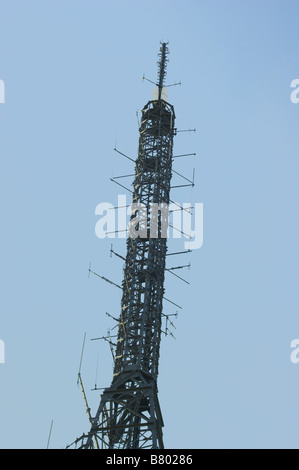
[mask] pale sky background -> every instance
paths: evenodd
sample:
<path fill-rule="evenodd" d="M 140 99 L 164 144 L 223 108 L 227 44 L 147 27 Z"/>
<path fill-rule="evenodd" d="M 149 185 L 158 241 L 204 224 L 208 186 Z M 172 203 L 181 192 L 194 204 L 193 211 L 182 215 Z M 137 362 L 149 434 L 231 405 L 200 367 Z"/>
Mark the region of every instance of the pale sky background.
<path fill-rule="evenodd" d="M 126 1 L 76 0 L 0 0 L 0 77 L 6 84 L 6 103 L 0 105 L 0 168 L 1 254 L 0 339 L 5 341 L 6 363 L 0 365 L 0 448 L 46 448 L 51 419 L 54 423 L 50 448 L 62 448 L 90 429 L 81 393 L 76 384 L 83 336 L 87 335 L 82 374 L 90 406 L 95 414 L 100 394 L 92 390 L 97 376 L 97 387 L 109 386 L 112 376 L 112 361 L 108 343 L 89 340 L 105 334 L 114 325 L 104 312 L 119 316 L 120 290 L 87 273 L 90 261 L 94 270 L 120 284 L 122 277 L 122 261 L 109 255 L 111 240 L 98 240 L 95 235 L 95 206 L 102 201 L 116 203 L 120 188 L 108 179 L 133 169 L 132 164 L 112 151 L 115 146 L 135 159 L 137 155 L 138 131 L 136 115 L 151 97 L 152 85 L 142 81 L 142 74 L 155 81 L 157 74 L 157 56 L 160 40 L 169 41 L 168 84 L 181 80 L 183 86 L 170 88 L 167 96 L 175 108 L 177 129 L 196 128 L 198 132 L 179 134 L 175 139 L 175 153 L 196 152 L 198 156 L 175 160 L 174 168 L 189 177 L 196 168 L 196 188 L 172 191 L 173 200 L 204 203 L 204 245 L 183 258 L 171 259 L 169 265 L 191 262 L 191 271 L 181 272 L 192 285 L 188 286 L 172 276 L 167 276 L 165 296 L 184 307 L 176 322 L 175 338 L 162 338 L 159 381 L 159 398 L 165 423 L 164 438 L 166 448 L 299 448 L 299 365 L 290 363 L 290 342 L 299 336 L 298 273 L 299 260 L 298 189 L 299 104 L 290 103 L 291 81 L 299 76 L 298 45 L 299 0 L 130 0 Z M 125 240 L 114 240 L 115 250 L 125 255 Z M 177 250 L 183 249 L 183 239 L 170 244 Z M 165 304 L 165 313 L 175 313 L 171 305 Z"/>

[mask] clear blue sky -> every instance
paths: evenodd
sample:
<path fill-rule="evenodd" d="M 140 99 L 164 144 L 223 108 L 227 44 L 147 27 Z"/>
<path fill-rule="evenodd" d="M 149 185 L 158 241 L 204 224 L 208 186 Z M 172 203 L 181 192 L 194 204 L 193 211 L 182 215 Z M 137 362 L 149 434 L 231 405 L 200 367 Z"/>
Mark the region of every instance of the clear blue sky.
<path fill-rule="evenodd" d="M 190 287 L 170 276 L 166 284 L 166 296 L 184 307 L 176 322 L 176 340 L 164 337 L 161 349 L 159 394 L 165 425 L 165 446 L 169 448 L 297 448 L 299 444 L 299 366 L 290 362 L 290 342 L 299 336 L 298 273 L 299 260 L 298 187 L 299 106 L 290 102 L 290 82 L 299 76 L 298 45 L 299 2 L 295 0 L 170 0 L 156 1 L 0 0 L 0 77 L 6 85 L 6 104 L 0 104 L 0 166 L 1 256 L 0 337 L 6 344 L 6 364 L 0 364 L 0 448 L 45 448 L 51 421 L 54 422 L 50 447 L 63 447 L 90 428 L 76 380 L 84 331 L 87 335 L 82 375 L 93 413 L 99 401 L 98 392 L 93 391 L 98 360 L 97 386 L 109 386 L 112 375 L 112 362 L 108 344 L 89 340 L 106 333 L 112 324 L 104 312 L 119 315 L 120 291 L 97 278 L 86 278 L 90 260 L 95 270 L 118 283 L 122 281 L 122 262 L 109 256 L 110 240 L 98 240 L 94 234 L 96 204 L 105 201 L 116 203 L 119 190 L 108 178 L 133 169 L 130 163 L 112 151 L 116 141 L 119 149 L 136 158 L 138 139 L 136 114 L 151 97 L 152 85 L 141 80 L 143 73 L 156 80 L 156 58 L 160 40 L 169 41 L 168 83 L 181 80 L 183 86 L 169 88 L 169 100 L 175 107 L 178 129 L 196 127 L 197 133 L 176 136 L 175 153 L 196 152 L 198 156 L 175 160 L 175 169 L 189 176 L 196 167 L 196 185 L 191 195 L 192 201 L 204 203 L 204 246 L 184 259 L 193 265 L 184 275 L 191 283 Z M 188 203 L 190 191 L 173 193 L 173 199 Z M 125 240 L 115 240 L 115 250 L 125 253 Z M 172 313 L 171 305 L 165 305 L 165 313 Z M 182 240 L 172 244 L 181 250 Z"/>

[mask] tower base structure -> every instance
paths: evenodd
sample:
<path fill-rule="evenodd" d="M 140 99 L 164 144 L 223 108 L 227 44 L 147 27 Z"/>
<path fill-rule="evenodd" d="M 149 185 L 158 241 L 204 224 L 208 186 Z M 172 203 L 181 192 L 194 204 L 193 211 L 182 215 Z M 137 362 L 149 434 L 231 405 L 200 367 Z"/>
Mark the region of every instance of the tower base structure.
<path fill-rule="evenodd" d="M 132 370 L 120 374 L 113 382 L 111 386 L 102 393 L 100 405 L 96 414 L 92 421 L 90 433 L 82 436 L 76 443 L 76 448 L 89 449 L 97 448 L 100 449 L 164 449 L 162 429 L 164 425 L 159 403 L 156 384 L 154 379 L 147 374 L 137 370 Z"/>

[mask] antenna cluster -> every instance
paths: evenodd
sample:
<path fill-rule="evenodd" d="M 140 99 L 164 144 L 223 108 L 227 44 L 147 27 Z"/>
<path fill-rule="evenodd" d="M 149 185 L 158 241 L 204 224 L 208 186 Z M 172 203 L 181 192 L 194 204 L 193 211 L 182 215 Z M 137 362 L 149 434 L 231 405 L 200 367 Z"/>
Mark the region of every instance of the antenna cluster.
<path fill-rule="evenodd" d="M 176 272 L 179 270 L 190 269 L 190 263 L 167 267 L 167 257 L 191 253 L 191 249 L 167 253 L 167 239 L 161 236 L 161 222 L 158 226 L 158 236 L 152 238 L 148 231 L 145 236 L 127 237 L 125 255 L 116 252 L 111 244 L 110 257 L 115 256 L 124 261 L 123 280 L 121 285 L 96 272 L 89 265 L 88 276 L 92 274 L 122 291 L 121 307 L 119 316 L 106 312 L 107 316 L 116 323 L 106 336 L 95 337 L 91 340 L 103 340 L 109 344 L 114 364 L 112 381 L 110 386 L 104 389 L 98 388 L 96 382 L 93 390 L 103 390 L 98 409 L 93 417 L 89 408 L 81 375 L 81 367 L 85 341 L 84 337 L 79 369 L 78 378 L 90 424 L 90 431 L 74 441 L 73 445 L 77 448 L 106 448 L 110 449 L 163 448 L 163 421 L 158 399 L 157 384 L 161 334 L 175 338 L 174 334 L 175 326 L 174 321 L 178 316 L 178 310 L 174 313 L 164 313 L 163 308 L 164 301 L 181 310 L 181 306 L 164 295 L 165 274 L 170 274 L 186 284 L 190 283 Z M 173 106 L 162 99 L 162 90 L 164 86 L 169 52 L 168 43 L 162 42 L 158 56 L 158 99 L 150 101 L 144 106 L 140 120 L 137 116 L 140 135 L 139 139 L 138 156 L 136 160 L 115 148 L 116 153 L 135 163 L 135 172 L 110 178 L 112 181 L 132 194 L 132 203 L 142 204 L 149 210 L 152 204 L 173 203 L 179 211 L 191 211 L 191 205 L 188 209 L 174 202 L 170 197 L 170 190 L 189 186 L 194 188 L 194 171 L 191 179 L 174 170 L 172 165 L 175 158 L 191 156 L 196 153 L 173 155 L 173 137 L 179 132 L 175 127 L 175 115 Z M 129 177 L 133 178 L 132 190 L 119 181 Z M 171 186 L 172 173 L 183 180 L 181 184 Z M 111 335 L 112 329 L 117 331 Z"/>

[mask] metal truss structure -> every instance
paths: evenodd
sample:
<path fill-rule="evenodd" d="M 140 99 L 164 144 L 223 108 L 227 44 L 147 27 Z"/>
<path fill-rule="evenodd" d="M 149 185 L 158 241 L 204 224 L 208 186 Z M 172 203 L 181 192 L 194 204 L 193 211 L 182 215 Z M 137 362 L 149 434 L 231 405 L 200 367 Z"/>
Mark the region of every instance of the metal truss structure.
<path fill-rule="evenodd" d="M 176 132 L 174 108 L 163 97 L 168 52 L 167 43 L 162 43 L 159 54 L 157 92 L 156 98 L 148 102 L 143 109 L 140 125 L 138 156 L 136 162 L 133 189 L 131 224 L 133 236 L 127 237 L 127 249 L 122 287 L 122 297 L 114 362 L 113 379 L 111 385 L 103 391 L 98 409 L 94 417 L 90 417 L 91 427 L 89 433 L 74 441 L 77 448 L 132 449 L 146 448 L 157 449 L 164 448 L 162 432 L 163 422 L 158 399 L 157 384 L 164 289 L 167 247 L 165 230 L 168 226 L 168 215 L 167 208 L 170 202 L 170 185 L 172 173 L 173 151 L 173 138 Z M 153 204 L 158 205 L 158 212 L 153 213 Z"/>

